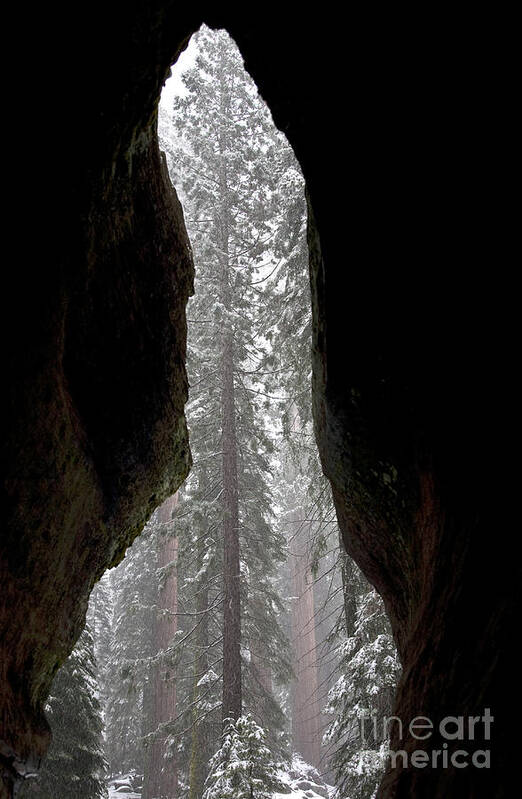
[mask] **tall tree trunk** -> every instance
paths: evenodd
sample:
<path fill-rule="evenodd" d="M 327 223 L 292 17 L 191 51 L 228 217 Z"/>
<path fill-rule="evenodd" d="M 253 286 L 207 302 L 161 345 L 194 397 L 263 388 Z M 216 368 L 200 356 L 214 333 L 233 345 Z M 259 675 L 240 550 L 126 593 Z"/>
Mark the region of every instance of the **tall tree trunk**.
<path fill-rule="evenodd" d="M 299 519 L 299 514 L 293 512 L 294 527 L 302 528 L 292 541 L 290 560 L 292 579 L 293 602 L 292 607 L 292 649 L 295 680 L 293 688 L 292 717 L 292 733 L 294 750 L 300 753 L 306 762 L 318 768 L 320 759 L 321 731 L 320 708 L 318 693 L 318 675 L 313 580 L 310 564 L 308 534 L 309 524 Z"/>
<path fill-rule="evenodd" d="M 270 664 L 266 657 L 265 650 L 262 640 L 251 642 L 250 649 L 251 660 L 254 673 L 261 690 L 268 694 L 272 694 L 272 672 Z"/>
<path fill-rule="evenodd" d="M 239 518 L 238 497 L 237 446 L 234 393 L 233 356 L 233 341 L 231 332 L 226 334 L 223 356 L 223 382 L 222 397 L 223 431 L 223 490 L 224 592 L 223 653 L 223 721 L 228 718 L 238 719 L 242 712 L 242 690 L 240 649 L 241 639 Z"/>
<path fill-rule="evenodd" d="M 347 554 L 340 530 L 339 531 L 339 547 L 341 563 L 342 586 L 345 622 L 345 628 L 348 637 L 353 637 L 355 630 L 357 608 L 356 601 L 356 590 L 355 565 L 351 558 Z"/>
<path fill-rule="evenodd" d="M 208 762 L 213 752 L 212 743 L 209 739 L 210 725 L 208 718 L 199 718 L 200 711 L 197 704 L 200 694 L 209 688 L 205 683 L 202 688 L 198 684 L 201 678 L 208 670 L 209 619 L 208 615 L 209 601 L 209 574 L 204 572 L 197 584 L 196 613 L 197 625 L 195 640 L 193 699 L 194 704 L 191 749 L 189 799 L 201 799 L 207 774 Z M 197 560 L 196 567 L 198 574 L 203 567 L 205 548 L 205 537 L 200 537 L 197 546 Z"/>
<path fill-rule="evenodd" d="M 158 564 L 162 571 L 162 586 L 159 593 L 158 606 L 154 628 L 155 650 L 158 654 L 158 662 L 153 668 L 151 684 L 151 728 L 154 732 L 159 726 L 175 717 L 176 711 L 176 683 L 171 656 L 164 654 L 168 649 L 177 630 L 177 568 L 178 540 L 172 529 L 172 516 L 178 500 L 177 492 L 165 501 L 158 511 L 158 521 L 160 525 L 159 553 Z M 177 794 L 178 780 L 175 756 L 166 757 L 166 734 L 159 732 L 155 737 L 147 752 L 144 780 L 143 799 L 174 799 Z"/>
<path fill-rule="evenodd" d="M 249 697 L 249 705 L 252 707 L 255 719 L 260 726 L 266 727 L 269 716 L 269 711 L 270 704 L 273 700 L 272 691 L 272 671 L 270 661 L 267 655 L 266 646 L 261 634 L 256 631 L 249 640 L 250 664 L 250 669 L 253 679 L 252 696 Z M 260 616 L 265 612 L 262 603 L 253 600 L 253 612 L 256 616 Z"/>
<path fill-rule="evenodd" d="M 223 475 L 224 607 L 223 634 L 223 701 L 222 712 L 223 724 L 228 717 L 236 720 L 242 713 L 242 687 L 240 647 L 241 643 L 240 566 L 239 523 L 239 503 L 234 372 L 234 337 L 229 316 L 224 325 L 222 360 L 222 471 Z M 223 128 L 219 138 L 219 147 L 222 160 L 220 181 L 221 206 L 220 210 L 221 248 L 221 279 L 222 303 L 228 315 L 233 309 L 231 279 L 231 269 L 229 260 L 230 228 L 229 189 L 226 162 L 228 155 L 228 142 Z M 220 101 L 222 118 L 226 119 L 230 109 L 230 99 L 226 75 L 223 69 L 220 78 Z"/>
<path fill-rule="evenodd" d="M 305 761 L 316 767 L 319 767 L 321 739 L 322 738 L 318 689 L 318 675 L 314 591 L 310 559 L 310 523 L 306 521 L 304 512 L 296 505 L 288 516 L 293 534 L 290 549 L 290 564 L 293 596 L 291 620 L 292 655 L 295 678 L 292 695 L 292 734 L 294 751 L 299 752 Z M 302 426 L 297 406 L 293 403 L 291 410 L 293 432 L 299 432 Z M 298 477 L 295 471 L 292 477 Z"/>

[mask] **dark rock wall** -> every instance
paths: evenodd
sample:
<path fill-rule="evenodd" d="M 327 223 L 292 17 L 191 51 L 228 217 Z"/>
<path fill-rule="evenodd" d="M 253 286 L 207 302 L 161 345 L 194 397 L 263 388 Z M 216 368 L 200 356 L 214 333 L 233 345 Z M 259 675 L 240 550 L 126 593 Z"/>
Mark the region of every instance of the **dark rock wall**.
<path fill-rule="evenodd" d="M 520 567 L 510 552 L 509 475 L 504 459 L 509 405 L 506 378 L 509 307 L 506 295 L 496 174 L 491 158 L 490 119 L 503 120 L 504 96 L 492 76 L 498 65 L 491 46 L 496 34 L 492 21 L 425 18 L 399 12 L 347 10 L 342 20 L 324 10 L 284 20 L 281 7 L 241 11 L 182 9 L 171 1 L 101 3 L 95 0 L 84 7 L 24 9 L 5 28 L 22 41 L 28 69 L 16 62 L 10 96 L 4 98 L 13 132 L 7 152 L 16 178 L 9 195 L 21 226 L 10 231 L 15 245 L 4 280 L 6 365 L 5 524 L 0 548 L 1 622 L 0 760 L 6 795 L 15 776 L 35 770 L 49 738 L 41 709 L 53 675 L 79 634 L 92 581 L 121 556 L 152 510 L 179 485 L 191 463 L 182 411 L 186 395 L 184 306 L 192 285 L 192 265 L 181 210 L 159 154 L 155 136 L 155 107 L 169 65 L 201 21 L 230 30 L 278 125 L 293 144 L 307 180 L 311 211 L 309 230 L 314 321 L 313 367 L 316 432 L 324 468 L 330 479 L 346 546 L 385 598 L 405 667 L 395 712 L 407 722 L 411 716 L 480 715 L 488 705 L 495 717 L 493 769 L 397 770 L 386 777 L 381 796 L 504 796 L 511 750 L 509 707 L 515 675 L 510 646 Z"/>
<path fill-rule="evenodd" d="M 190 456 L 183 410 L 187 394 L 185 367 L 185 305 L 193 284 L 193 264 L 180 206 L 158 148 L 155 132 L 155 105 L 167 70 L 190 30 L 174 26 L 173 10 L 151 2 L 126 13 L 126 3 L 93 3 L 72 13 L 55 7 L 29 19 L 31 69 L 17 85 L 26 112 L 19 120 L 18 183 L 10 197 L 23 196 L 17 208 L 22 220 L 4 282 L 6 305 L 4 309 L 8 413 L 2 442 L 6 465 L 4 519 L 0 550 L 0 766 L 6 786 L 16 775 L 34 772 L 49 740 L 41 709 L 55 671 L 69 653 L 81 629 L 91 586 L 107 567 L 118 562 L 155 507 L 175 491 L 189 470 Z"/>

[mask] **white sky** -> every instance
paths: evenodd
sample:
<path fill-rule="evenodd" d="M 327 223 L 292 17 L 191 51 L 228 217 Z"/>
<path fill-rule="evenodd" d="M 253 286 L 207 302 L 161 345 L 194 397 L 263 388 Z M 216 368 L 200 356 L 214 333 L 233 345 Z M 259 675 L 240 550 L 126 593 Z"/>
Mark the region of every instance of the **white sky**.
<path fill-rule="evenodd" d="M 162 90 L 160 103 L 166 108 L 170 108 L 173 100 L 174 96 L 184 93 L 184 87 L 181 80 L 181 75 L 183 71 L 192 66 L 196 57 L 197 51 L 195 44 L 194 37 L 192 37 L 186 49 L 180 55 L 177 61 L 171 69 L 171 76 L 164 85 Z"/>

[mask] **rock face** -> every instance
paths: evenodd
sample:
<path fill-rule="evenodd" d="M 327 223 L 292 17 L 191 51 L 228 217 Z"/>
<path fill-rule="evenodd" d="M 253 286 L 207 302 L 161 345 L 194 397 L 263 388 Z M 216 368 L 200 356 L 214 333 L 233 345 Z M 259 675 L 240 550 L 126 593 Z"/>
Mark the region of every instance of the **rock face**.
<path fill-rule="evenodd" d="M 183 409 L 187 394 L 185 367 L 185 306 L 193 283 L 193 265 L 182 212 L 159 151 L 155 133 L 155 104 L 165 74 L 186 34 L 178 28 L 167 54 L 156 7 L 124 20 L 123 6 L 104 11 L 94 3 L 82 25 L 64 33 L 64 18 L 34 20 L 36 68 L 46 75 L 24 98 L 30 112 L 19 132 L 23 150 L 17 163 L 30 165 L 31 179 L 24 182 L 29 230 L 19 237 L 14 259 L 23 255 L 23 266 L 10 269 L 6 333 L 9 413 L 2 442 L 5 449 L 5 515 L 0 551 L 0 771 L 6 792 L 17 776 L 35 772 L 48 743 L 48 729 L 41 710 L 54 673 L 70 651 L 82 627 L 90 589 L 108 566 L 118 562 L 155 507 L 176 490 L 191 466 Z M 28 255 L 31 238 L 38 246 Z"/>
<path fill-rule="evenodd" d="M 505 562 L 504 545 L 509 547 L 510 533 L 507 509 L 501 507 L 503 470 L 493 475 L 486 463 L 502 463 L 502 441 L 491 440 L 486 421 L 496 402 L 483 394 L 483 373 L 495 374 L 481 317 L 467 306 L 466 291 L 437 266 L 439 283 L 419 309 L 408 288 L 414 275 L 359 276 L 350 284 L 354 299 L 349 312 L 341 301 L 347 291 L 321 260 L 317 245 L 317 233 L 312 229 L 314 308 L 314 419 L 324 470 L 331 480 L 335 504 L 346 547 L 383 596 L 399 648 L 404 671 L 394 710 L 403 727 L 393 726 L 392 751 L 405 750 L 408 768 L 402 768 L 403 755 L 385 778 L 379 797 L 504 797 L 514 756 L 509 729 L 516 665 L 508 652 L 519 604 L 520 562 Z M 490 751 L 491 769 L 471 766 L 474 750 Z M 433 734 L 418 728 L 410 735 L 407 725 L 419 715 L 433 723 Z M 420 767 L 411 767 L 411 752 L 425 750 L 430 758 Z M 487 720 L 489 711 L 495 719 L 488 735 Z M 450 758 L 456 749 L 466 754 L 457 755 L 456 768 Z M 478 718 L 470 735 L 469 718 Z M 433 751 L 441 752 L 431 769 Z M 462 718 L 443 725 L 445 717 Z M 442 765 L 445 749 L 450 764 Z"/>
<path fill-rule="evenodd" d="M 499 218 L 491 202 L 492 175 L 484 158 L 488 129 L 481 110 L 500 110 L 481 51 L 468 42 L 483 41 L 453 17 L 451 30 L 419 26 L 419 36 L 409 36 L 411 18 L 350 16 L 342 23 L 317 9 L 311 17 L 284 21 L 282 14 L 184 10 L 170 0 L 135 4 L 93 1 L 72 18 L 47 7 L 15 22 L 32 61 L 27 73 L 17 72 L 10 112 L 22 103 L 14 157 L 17 182 L 9 196 L 22 213 L 22 229 L 6 280 L 7 406 L 5 435 L 5 523 L 0 552 L 0 772 L 6 797 L 19 778 L 35 770 L 49 740 L 41 709 L 53 675 L 79 635 L 90 588 L 106 567 L 117 562 L 152 510 L 179 486 L 191 464 L 182 410 L 186 396 L 184 307 L 192 286 L 192 264 L 181 211 L 155 142 L 155 107 L 168 67 L 200 22 L 227 28 L 240 47 L 248 67 L 301 162 L 307 182 L 311 211 L 309 230 L 314 321 L 313 369 L 316 432 L 324 468 L 330 479 L 346 546 L 385 599 L 405 667 L 395 710 L 406 726 L 412 717 L 481 716 L 488 707 L 495 718 L 490 742 L 476 742 L 493 750 L 491 768 L 394 768 L 384 780 L 381 797 L 505 797 L 515 737 L 510 730 L 515 665 L 510 650 L 520 573 L 517 559 L 509 557 L 508 487 L 502 449 L 508 406 L 500 343 L 508 334 L 488 316 L 499 300 Z M 441 736 L 419 743 L 410 736 L 394 748 L 442 748 Z M 478 264 L 497 270 L 487 280 Z"/>

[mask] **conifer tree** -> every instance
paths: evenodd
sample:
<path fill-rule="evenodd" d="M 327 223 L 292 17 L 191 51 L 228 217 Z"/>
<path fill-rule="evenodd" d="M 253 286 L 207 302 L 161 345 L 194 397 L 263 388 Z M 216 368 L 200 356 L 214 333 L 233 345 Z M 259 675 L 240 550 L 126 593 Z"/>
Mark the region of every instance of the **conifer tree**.
<path fill-rule="evenodd" d="M 155 514 L 141 535 L 128 550 L 123 561 L 113 573 L 113 623 L 110 656 L 106 671 L 107 696 L 105 713 L 106 723 L 107 755 L 111 776 L 133 772 L 144 774 L 144 735 L 150 731 L 149 719 L 146 711 L 150 705 L 145 696 L 148 690 L 151 677 L 151 660 L 154 653 L 153 629 L 158 588 L 157 567 L 157 552 L 155 544 Z"/>
<path fill-rule="evenodd" d="M 217 512 L 220 507 L 217 486 L 209 485 L 204 461 L 193 471 L 183 489 L 176 522 L 179 532 L 180 549 L 179 554 L 180 572 L 183 576 L 179 583 L 180 631 L 181 637 L 178 658 L 184 678 L 179 684 L 178 699 L 179 762 L 189 786 L 189 799 L 201 799 L 210 757 L 215 750 L 221 733 L 222 595 L 222 580 L 217 536 L 221 514 Z M 197 441 L 192 447 L 194 455 L 199 451 Z"/>
<path fill-rule="evenodd" d="M 189 307 L 189 374 L 191 386 L 187 411 L 194 454 L 193 478 L 200 498 L 213 503 L 213 532 L 225 540 L 222 552 L 215 552 L 215 566 L 223 581 L 223 718 L 238 718 L 247 707 L 254 712 L 269 705 L 277 716 L 277 709 L 271 699 L 272 670 L 277 680 L 287 668 L 276 611 L 278 600 L 270 580 L 278 563 L 284 559 L 284 538 L 274 527 L 270 498 L 269 453 L 273 445 L 264 426 L 263 393 L 257 374 L 266 354 L 263 338 L 266 307 L 272 299 L 257 289 L 272 253 L 268 244 L 274 237 L 276 187 L 271 159 L 277 136 L 269 114 L 244 70 L 238 51 L 226 33 L 202 29 L 197 37 L 199 53 L 195 69 L 184 74 L 188 94 L 176 100 L 175 111 L 179 146 L 173 151 L 174 181 L 181 187 L 196 264 L 196 293 Z M 259 652 L 258 641 L 266 642 L 265 652 Z"/>
<path fill-rule="evenodd" d="M 265 731 L 258 726 L 249 714 L 234 720 L 228 720 L 225 727 L 221 747 L 211 759 L 203 799 L 272 799 L 274 792 L 280 789 L 285 790 L 278 775 L 278 766 L 265 742 Z"/>
<path fill-rule="evenodd" d="M 157 554 L 157 574 L 158 590 L 152 629 L 152 639 L 153 651 L 149 673 L 150 685 L 146 694 L 145 713 L 149 726 L 148 745 L 146 751 L 142 799 L 169 799 L 177 794 L 178 784 L 178 766 L 174 742 L 164 727 L 176 717 L 177 679 L 176 659 L 174 646 L 177 627 L 177 585 L 178 537 L 173 515 L 178 502 L 178 492 L 167 499 L 156 512 L 155 543 Z"/>
<path fill-rule="evenodd" d="M 93 639 L 88 626 L 86 626 L 70 656 L 55 677 L 46 710 L 53 737 L 48 753 L 37 778 L 24 783 L 20 794 L 23 799 L 78 799 L 104 799 L 108 796 L 105 784 L 106 766 L 102 748 L 102 719 L 95 676 L 96 668 Z"/>
<path fill-rule="evenodd" d="M 109 695 L 109 677 L 108 673 L 113 635 L 113 593 L 111 583 L 111 576 L 112 572 L 108 570 L 95 585 L 89 599 L 89 604 L 87 616 L 87 621 L 93 637 L 96 665 L 96 679 L 98 687 L 102 712 L 104 717 Z"/>
<path fill-rule="evenodd" d="M 367 582 L 355 564 L 350 563 L 351 580 L 350 589 L 356 596 L 356 612 L 347 625 L 348 636 L 343 639 L 339 647 L 341 675 L 330 691 L 327 712 L 334 716 L 325 734 L 325 742 L 333 745 L 334 752 L 332 760 L 337 782 L 339 798 L 348 795 L 354 799 L 372 799 L 383 774 L 388 754 L 388 731 L 383 720 L 392 716 L 392 702 L 400 670 L 398 658 L 390 627 L 381 598 Z"/>

